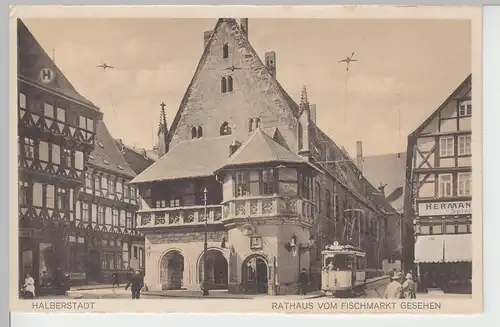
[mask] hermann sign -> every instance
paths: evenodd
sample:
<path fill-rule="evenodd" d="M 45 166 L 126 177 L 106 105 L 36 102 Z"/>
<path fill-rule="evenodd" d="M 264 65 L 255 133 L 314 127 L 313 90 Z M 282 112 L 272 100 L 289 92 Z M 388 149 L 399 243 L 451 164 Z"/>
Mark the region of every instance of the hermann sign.
<path fill-rule="evenodd" d="M 447 215 L 468 214 L 472 214 L 471 201 L 454 201 L 450 202 L 437 202 L 419 203 L 418 210 L 419 216 L 428 216 Z"/>

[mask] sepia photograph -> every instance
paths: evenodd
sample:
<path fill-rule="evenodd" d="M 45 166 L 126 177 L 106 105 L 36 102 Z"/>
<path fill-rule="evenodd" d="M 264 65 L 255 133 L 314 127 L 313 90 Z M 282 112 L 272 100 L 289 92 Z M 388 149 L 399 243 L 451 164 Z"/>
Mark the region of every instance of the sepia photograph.
<path fill-rule="evenodd" d="M 403 16 L 369 8 L 321 16 L 289 14 L 276 8 L 276 17 L 259 15 L 259 10 L 210 11 L 214 16 L 187 17 L 134 12 L 105 16 L 114 9 L 109 7 L 99 15 L 30 15 L 14 17 L 12 53 L 16 55 L 12 115 L 16 115 L 17 155 L 17 194 L 11 219 L 13 239 L 11 284 L 17 289 L 11 300 L 20 311 L 53 310 L 74 311 L 76 306 L 86 310 L 154 312 L 164 304 L 194 313 L 211 300 L 225 301 L 238 312 L 260 311 L 337 313 L 344 312 L 403 312 L 460 313 L 458 305 L 479 314 L 482 305 L 481 260 L 481 91 L 476 32 L 481 13 L 473 7 L 431 15 Z M 258 301 L 271 304 L 251 308 Z M 224 312 L 220 305 L 207 310 Z"/>

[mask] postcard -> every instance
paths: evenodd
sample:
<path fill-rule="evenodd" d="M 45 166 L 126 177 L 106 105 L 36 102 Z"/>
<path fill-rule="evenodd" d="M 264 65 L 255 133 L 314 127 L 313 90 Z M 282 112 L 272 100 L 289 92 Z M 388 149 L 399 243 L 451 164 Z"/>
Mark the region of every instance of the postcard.
<path fill-rule="evenodd" d="M 474 314 L 482 312 L 482 143 L 481 8 L 477 6 L 267 6 L 15 6 L 11 8 L 11 134 L 17 133 L 17 148 L 11 152 L 11 310 L 27 312 L 205 312 L 333 314 L 338 313 Z"/>

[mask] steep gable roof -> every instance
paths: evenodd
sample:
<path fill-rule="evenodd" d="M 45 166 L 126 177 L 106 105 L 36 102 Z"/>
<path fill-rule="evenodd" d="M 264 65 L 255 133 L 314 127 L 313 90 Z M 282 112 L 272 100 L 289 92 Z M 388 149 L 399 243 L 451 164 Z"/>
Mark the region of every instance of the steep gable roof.
<path fill-rule="evenodd" d="M 99 120 L 96 125 L 96 145 L 90 156 L 89 164 L 105 170 L 107 170 L 133 178 L 137 175 L 134 171 L 133 171 L 125 160 L 108 130 L 105 124 L 102 120 Z"/>
<path fill-rule="evenodd" d="M 234 138 L 231 135 L 208 138 L 201 138 L 182 141 L 176 145 L 167 153 L 136 177 L 131 183 L 144 183 L 158 181 L 198 177 L 211 176 L 213 172 L 227 162 L 229 155 L 229 146 Z"/>
<path fill-rule="evenodd" d="M 171 141 L 183 112 L 186 106 L 191 94 L 193 86 L 199 74 L 204 67 L 210 54 L 210 49 L 214 41 L 214 36 L 222 26 L 225 23 L 230 25 L 235 42 L 235 43 L 240 49 L 245 48 L 254 58 L 258 59 L 258 66 L 260 66 L 261 78 L 267 78 L 273 86 L 277 88 L 279 94 L 293 114 L 296 118 L 298 114 L 298 106 L 288 94 L 281 85 L 266 67 L 249 41 L 245 34 L 241 29 L 240 25 L 232 18 L 219 18 L 207 43 L 190 82 L 182 99 L 179 108 L 173 121 L 167 137 L 168 144 Z"/>
<path fill-rule="evenodd" d="M 99 110 L 94 104 L 78 93 L 62 72 L 44 50 L 23 22 L 18 18 L 17 30 L 18 46 L 18 77 L 25 79 L 40 86 L 84 104 L 99 112 Z M 52 82 L 42 84 L 40 78 L 42 69 L 49 69 L 56 75 Z"/>
<path fill-rule="evenodd" d="M 122 155 L 125 160 L 136 174 L 139 174 L 156 161 L 147 155 L 145 149 L 143 154 L 134 149 L 123 144 L 122 139 L 115 139 L 115 143 L 116 143 Z"/>
<path fill-rule="evenodd" d="M 422 131 L 438 114 L 447 104 L 459 94 L 461 90 L 469 84 L 471 83 L 472 75 L 473 74 L 469 74 L 465 80 L 458 86 L 442 104 L 428 117 L 427 117 L 421 125 L 415 129 L 416 130 L 409 135 L 411 136 L 416 135 Z"/>
<path fill-rule="evenodd" d="M 308 161 L 284 148 L 276 142 L 259 127 L 253 132 L 250 138 L 241 145 L 236 152 L 232 155 L 223 167 L 271 163 L 295 163 L 309 165 Z"/>

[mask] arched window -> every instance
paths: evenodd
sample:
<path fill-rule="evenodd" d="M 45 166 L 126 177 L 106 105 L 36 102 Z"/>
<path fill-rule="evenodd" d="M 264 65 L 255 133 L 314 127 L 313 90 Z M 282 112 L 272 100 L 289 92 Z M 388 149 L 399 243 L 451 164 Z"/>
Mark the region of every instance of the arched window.
<path fill-rule="evenodd" d="M 228 76 L 227 79 L 227 92 L 232 92 L 233 90 L 233 81 L 232 76 Z"/>
<path fill-rule="evenodd" d="M 248 131 L 251 132 L 253 131 L 253 125 L 254 121 L 251 117 L 248 123 Z"/>
<path fill-rule="evenodd" d="M 225 77 L 222 77 L 221 82 L 221 93 L 226 93 L 227 90 L 226 79 Z"/>
<path fill-rule="evenodd" d="M 228 50 L 228 46 L 229 45 L 225 44 L 223 46 L 223 58 L 228 58 L 229 48 Z"/>
<path fill-rule="evenodd" d="M 197 137 L 199 138 L 203 136 L 203 130 L 202 126 L 198 126 L 197 129 Z"/>
<path fill-rule="evenodd" d="M 301 124 L 299 121 L 298 126 L 298 146 L 299 150 L 302 150 L 303 146 L 303 129 Z"/>
<path fill-rule="evenodd" d="M 221 125 L 220 130 L 220 135 L 231 135 L 232 131 L 231 132 L 231 128 L 228 123 L 229 122 L 225 122 Z"/>
<path fill-rule="evenodd" d="M 326 190 L 325 195 L 326 199 L 326 216 L 330 218 L 331 217 L 332 209 L 332 203 L 331 194 L 329 190 Z"/>
<path fill-rule="evenodd" d="M 260 125 L 260 118 L 256 118 L 255 121 L 255 128 L 258 128 Z"/>
<path fill-rule="evenodd" d="M 192 139 L 197 138 L 197 131 L 196 127 L 193 126 L 191 130 L 191 135 Z"/>

